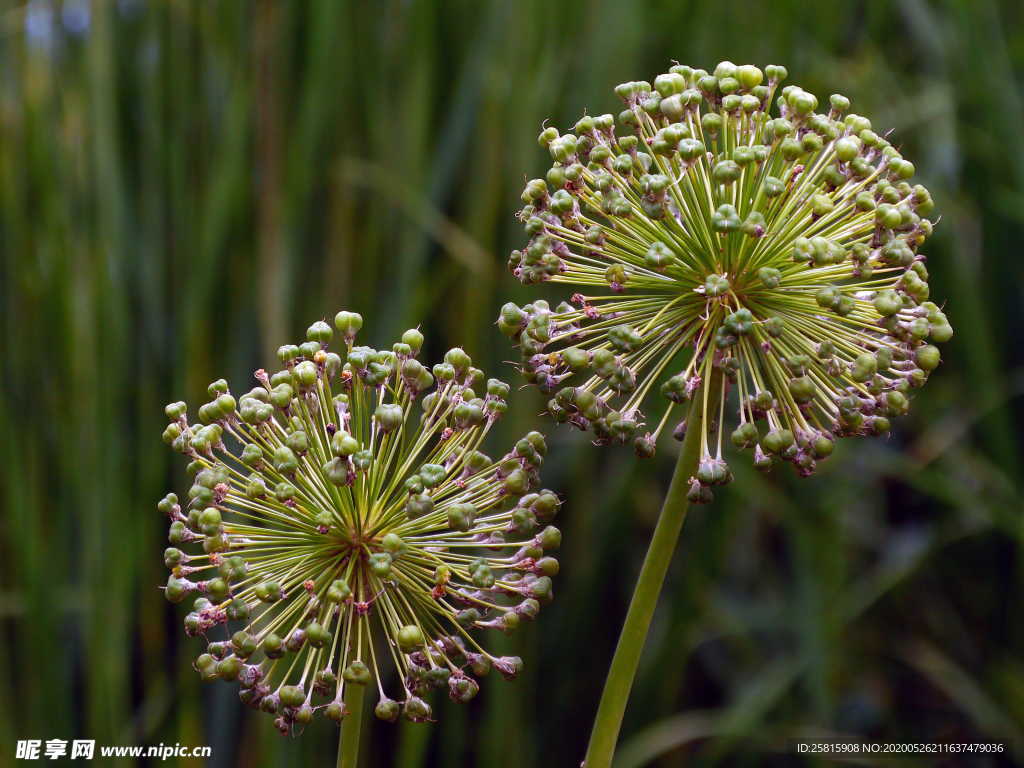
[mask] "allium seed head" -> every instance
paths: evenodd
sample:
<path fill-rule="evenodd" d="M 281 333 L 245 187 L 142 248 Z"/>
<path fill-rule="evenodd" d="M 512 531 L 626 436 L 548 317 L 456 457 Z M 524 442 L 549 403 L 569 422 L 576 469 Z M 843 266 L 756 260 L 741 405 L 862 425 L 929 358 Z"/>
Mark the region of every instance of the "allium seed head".
<path fill-rule="evenodd" d="M 727 401 L 735 419 L 729 430 L 735 446 L 751 450 L 759 468 L 784 458 L 807 475 L 830 453 L 836 436 L 881 434 L 889 430 L 889 418 L 905 412 L 910 391 L 921 385 L 940 360 L 933 343 L 950 339 L 953 330 L 939 306 L 929 300 L 928 274 L 921 248 L 932 230 L 932 199 L 926 188 L 910 183 L 915 167 L 863 117 L 848 112 L 850 100 L 835 94 L 823 112 L 816 97 L 796 86 L 779 87 L 787 70 L 721 62 L 713 73 L 679 65 L 649 82 L 627 82 L 614 89 L 626 108 L 618 115 L 583 116 L 567 135 L 549 126 L 538 137 L 554 161 L 546 179 L 527 182 L 520 216 L 530 240 L 511 255 L 509 268 L 524 283 L 556 282 L 572 286 L 571 300 L 552 307 L 544 300 L 502 307 L 497 325 L 520 345 L 525 377 L 551 395 L 547 410 L 557 420 L 591 431 L 599 443 L 633 443 L 639 456 L 650 456 L 675 407 L 700 391 L 705 412 L 701 470 L 694 479 L 693 500 L 707 501 L 710 487 L 730 479 L 721 451 Z M 644 410 L 654 398 L 654 389 L 668 402 L 663 416 L 648 425 Z M 725 388 L 701 387 L 713 374 L 725 377 Z"/>
<path fill-rule="evenodd" d="M 193 424 L 184 403 L 169 404 L 165 441 L 191 459 L 192 486 L 185 501 L 170 493 L 157 506 L 170 519 L 166 596 L 171 602 L 194 601 L 185 621 L 186 633 L 209 643 L 194 665 L 204 680 L 240 681 L 242 701 L 273 715 L 282 733 L 309 722 L 316 710 L 339 722 L 345 715 L 344 686 L 376 684 L 381 697 L 375 711 L 383 719 L 430 720 L 431 710 L 424 698 L 432 688 L 445 689 L 453 700 L 467 702 L 479 691 L 475 678 L 494 667 L 507 677 L 514 676 L 522 661 L 488 654 L 469 631 L 486 626 L 509 632 L 551 598 L 560 534 L 550 523 L 561 505 L 557 495 L 545 490 L 534 492 L 546 447 L 543 436 L 532 431 L 497 461 L 480 450 L 492 426 L 506 409 L 507 383 L 485 377 L 462 349 L 453 349 L 432 370 L 416 359 L 424 337 L 413 329 L 389 352 L 353 344 L 363 318 L 343 311 L 334 320 L 344 344 L 339 353 L 327 350 L 334 330 L 323 321 L 310 326 L 305 344 L 280 347 L 281 371 L 256 371 L 257 385 L 236 400 L 223 379 L 212 384 Z M 386 697 L 381 670 L 395 667 L 401 696 Z"/>

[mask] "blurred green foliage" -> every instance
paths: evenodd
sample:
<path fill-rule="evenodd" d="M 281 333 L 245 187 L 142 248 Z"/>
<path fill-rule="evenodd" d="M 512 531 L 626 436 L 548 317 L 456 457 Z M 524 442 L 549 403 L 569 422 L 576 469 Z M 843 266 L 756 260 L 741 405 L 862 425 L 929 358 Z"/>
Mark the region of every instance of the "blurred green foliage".
<path fill-rule="evenodd" d="M 492 323 L 501 302 L 527 296 L 503 268 L 507 251 L 522 240 L 513 217 L 521 184 L 547 167 L 534 139 L 544 118 L 564 127 L 581 113 L 613 110 L 615 83 L 663 72 L 672 59 L 711 68 L 721 58 L 788 65 L 792 80 L 822 95 L 841 90 L 914 161 L 943 215 L 929 252 L 934 295 L 944 298 L 958 335 L 944 348 L 945 364 L 889 441 L 847 441 L 816 477 L 801 481 L 783 471 L 764 478 L 736 461 L 737 482 L 688 522 L 628 712 L 620 766 L 790 764 L 785 739 L 819 732 L 908 741 L 1015 740 L 1016 759 L 1024 759 L 1024 555 L 1021 515 L 1024 158 L 1019 137 L 1024 118 L 1024 7 L 1010 0 L 731 4 L 688 1 L 350 2 L 33 0 L 0 10 L 0 492 L 0 763 L 9 763 L 16 738 L 92 737 L 105 744 L 211 743 L 216 766 L 333 764 L 336 730 L 319 719 L 300 739 L 281 739 L 266 717 L 249 716 L 226 685 L 203 688 L 190 666 L 199 644 L 182 636 L 180 612 L 161 599 L 165 527 L 153 504 L 167 489 L 183 490 L 183 466 L 159 440 L 166 400 L 200 401 L 207 382 L 223 374 L 241 391 L 278 344 L 297 338 L 309 322 L 346 306 L 367 315 L 367 342 L 381 344 L 422 321 L 433 357 L 455 343 L 509 379 L 513 354 Z M 671 465 L 671 449 L 647 464 L 558 430 L 544 480 L 565 493 L 563 566 L 556 602 L 519 636 L 494 641 L 525 656 L 528 672 L 512 685 L 490 679 L 473 706 L 440 705 L 435 727 L 375 724 L 364 745 L 367 765 L 572 766 L 580 760 L 600 686 Z M 539 400 L 524 389 L 504 422 L 504 437 L 538 423 Z"/>

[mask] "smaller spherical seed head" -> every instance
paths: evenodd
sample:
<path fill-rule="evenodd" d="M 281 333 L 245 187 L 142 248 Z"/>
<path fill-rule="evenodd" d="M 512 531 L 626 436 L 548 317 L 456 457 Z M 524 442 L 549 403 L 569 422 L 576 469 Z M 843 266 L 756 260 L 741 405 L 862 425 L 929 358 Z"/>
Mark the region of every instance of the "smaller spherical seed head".
<path fill-rule="evenodd" d="M 535 491 L 546 446 L 542 435 L 530 432 L 497 462 L 481 450 L 492 425 L 506 409 L 507 383 L 484 377 L 463 349 L 453 349 L 431 371 L 416 359 L 424 336 L 412 329 L 389 352 L 354 345 L 363 318 L 340 311 L 334 321 L 345 347 L 338 354 L 327 349 L 336 331 L 322 320 L 310 326 L 305 344 L 280 347 L 281 371 L 256 371 L 257 386 L 236 400 L 223 379 L 211 384 L 197 423 L 189 423 L 185 403 L 169 404 L 165 440 L 191 459 L 192 486 L 186 500 L 169 493 L 156 506 L 170 520 L 165 596 L 172 602 L 195 601 L 184 621 L 187 635 L 205 637 L 209 645 L 194 663 L 203 680 L 240 681 L 242 701 L 272 715 L 282 734 L 309 722 L 318 710 L 337 722 L 345 717 L 344 686 L 376 684 L 381 697 L 374 711 L 382 720 L 429 720 L 433 712 L 423 697 L 437 687 L 459 702 L 470 701 L 480 688 L 474 678 L 494 666 L 507 677 L 519 671 L 520 660 L 489 655 L 469 631 L 481 628 L 514 629 L 551 597 L 561 533 L 550 524 L 561 503 L 551 491 Z M 398 671 L 402 703 L 385 696 L 380 668 L 390 662 Z"/>
<path fill-rule="evenodd" d="M 575 286 L 570 300 L 553 307 L 543 300 L 502 306 L 497 325 L 521 347 L 524 376 L 552 396 L 547 410 L 558 421 L 592 431 L 598 443 L 632 443 L 639 456 L 650 456 L 675 407 L 699 393 L 705 415 L 701 448 L 706 472 L 695 478 L 694 500 L 708 500 L 710 486 L 727 480 L 721 449 L 727 400 L 739 423 L 730 430 L 734 446 L 753 450 L 755 466 L 767 468 L 777 459 L 789 460 L 805 476 L 829 453 L 835 436 L 883 434 L 889 427 L 887 404 L 894 394 L 903 413 L 909 391 L 921 385 L 940 360 L 933 343 L 948 340 L 953 331 L 941 307 L 929 300 L 928 273 L 920 248 L 932 231 L 932 199 L 925 187 L 909 183 L 915 168 L 861 116 L 849 112 L 850 100 L 835 93 L 822 113 L 816 96 L 784 82 L 787 69 L 721 63 L 711 73 L 679 64 L 653 82 L 626 82 L 615 89 L 626 108 L 619 116 L 583 117 L 570 135 L 548 126 L 539 139 L 555 161 L 546 179 L 527 182 L 520 215 L 529 241 L 508 260 L 512 271 L 523 283 L 556 282 Z M 669 403 L 663 416 L 650 428 L 642 410 L 656 388 Z M 710 403 L 707 382 L 714 376 L 726 379 L 718 400 Z"/>

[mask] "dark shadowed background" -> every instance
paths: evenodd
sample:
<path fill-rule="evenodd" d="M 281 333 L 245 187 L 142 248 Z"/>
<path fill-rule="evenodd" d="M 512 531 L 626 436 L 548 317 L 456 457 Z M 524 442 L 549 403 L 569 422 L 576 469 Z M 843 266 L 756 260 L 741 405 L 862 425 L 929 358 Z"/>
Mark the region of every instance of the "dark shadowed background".
<path fill-rule="evenodd" d="M 846 441 L 813 479 L 755 474 L 746 458 L 734 462 L 737 481 L 692 514 L 668 580 L 625 723 L 619 766 L 790 764 L 785 739 L 826 732 L 897 741 L 1008 741 L 1024 761 L 1024 530 L 1022 522 L 1024 143 L 1024 7 L 1012 0 L 770 3 L 576 1 L 446 2 L 30 0 L 0 10 L 0 523 L 0 765 L 12 764 L 16 739 L 85 737 L 109 744 L 213 744 L 212 766 L 333 765 L 337 728 L 320 718 L 300 738 L 281 738 L 268 717 L 244 710 L 228 685 L 203 686 L 190 665 L 201 645 L 182 633 L 183 608 L 162 600 L 166 522 L 154 504 L 167 490 L 186 491 L 183 462 L 160 441 L 165 401 L 202 402 L 207 382 L 224 374 L 239 392 L 279 344 L 299 339 L 310 322 L 349 307 L 366 315 L 366 343 L 385 345 L 407 327 L 423 323 L 431 358 L 458 343 L 488 370 L 513 380 L 513 352 L 492 324 L 501 303 L 529 296 L 504 269 L 507 252 L 524 240 L 514 218 L 523 181 L 547 169 L 535 137 L 545 117 L 566 128 L 581 114 L 617 110 L 613 85 L 665 71 L 673 59 L 711 69 L 720 60 L 786 64 L 792 81 L 824 96 L 840 90 L 912 159 L 943 216 L 928 250 L 933 289 L 957 331 L 941 368 L 888 440 Z M 367 766 L 576 766 L 673 458 L 673 444 L 644 464 L 627 449 L 593 449 L 579 433 L 554 432 L 544 483 L 564 493 L 562 569 L 555 602 L 515 636 L 488 641 L 525 657 L 526 673 L 513 684 L 489 678 L 468 708 L 437 701 L 435 726 L 374 724 L 364 746 Z M 537 395 L 523 389 L 502 425 L 504 438 L 541 424 Z"/>

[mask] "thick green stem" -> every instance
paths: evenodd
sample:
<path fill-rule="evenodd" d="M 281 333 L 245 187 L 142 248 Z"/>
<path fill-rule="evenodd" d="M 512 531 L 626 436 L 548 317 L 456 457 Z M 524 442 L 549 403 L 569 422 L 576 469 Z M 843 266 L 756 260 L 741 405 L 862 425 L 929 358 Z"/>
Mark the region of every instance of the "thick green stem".
<path fill-rule="evenodd" d="M 690 477 L 696 474 L 701 455 L 701 435 L 703 431 L 705 392 L 701 390 L 694 394 L 687 419 L 687 429 L 669 488 L 639 576 L 607 677 L 593 726 L 584 763 L 585 768 L 610 768 L 629 695 L 661 589 L 677 543 L 689 506 L 687 495 Z M 710 418 L 717 418 L 717 404 L 720 396 L 721 374 L 713 369 L 707 388 L 707 411 Z"/>
<path fill-rule="evenodd" d="M 344 701 L 347 714 L 342 723 L 338 753 L 337 768 L 357 768 L 359 755 L 360 736 L 362 724 L 364 718 L 363 707 L 366 686 L 349 683 L 345 691 Z"/>

